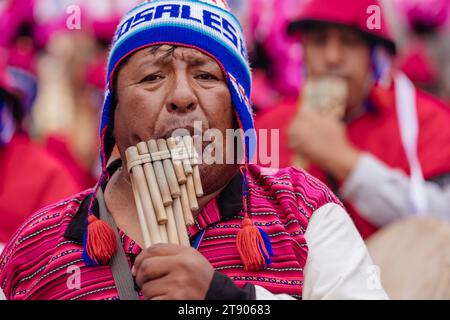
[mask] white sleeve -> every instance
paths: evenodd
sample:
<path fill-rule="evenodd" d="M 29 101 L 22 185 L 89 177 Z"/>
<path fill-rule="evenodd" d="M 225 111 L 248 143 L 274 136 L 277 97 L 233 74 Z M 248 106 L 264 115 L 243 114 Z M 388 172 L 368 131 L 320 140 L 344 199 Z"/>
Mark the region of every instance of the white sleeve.
<path fill-rule="evenodd" d="M 2 300 L 6 300 L 6 298 L 1 288 L 0 289 L 0 302 Z"/>
<path fill-rule="evenodd" d="M 329 203 L 316 210 L 311 217 L 305 236 L 308 247 L 308 256 L 304 271 L 303 299 L 307 300 L 326 299 L 389 299 L 381 286 L 377 267 L 373 265 L 364 242 L 355 227 L 347 212 L 337 204 Z M 275 295 L 260 286 L 256 286 L 256 300 L 286 300 L 294 298 L 286 294 Z"/>
<path fill-rule="evenodd" d="M 287 294 L 274 294 L 269 291 L 261 286 L 255 285 L 256 300 L 296 300 L 295 298 Z"/>
<path fill-rule="evenodd" d="M 336 204 L 331 203 L 323 206 L 312 215 L 305 236 L 308 246 L 308 256 L 304 271 L 303 299 L 307 300 L 326 299 L 343 299 L 347 300 L 362 299 L 389 299 L 381 285 L 378 269 L 372 262 L 364 242 L 355 227 L 347 212 L 341 207 Z"/>
<path fill-rule="evenodd" d="M 400 218 L 405 217 L 411 214 L 411 206 L 409 192 L 409 178 L 402 171 L 390 168 L 372 155 L 365 153 L 360 158 L 357 164 L 350 174 L 341 188 L 340 193 L 344 199 L 352 204 L 365 219 L 378 226 L 382 226 L 390 223 Z M 429 215 L 438 218 L 450 220 L 450 186 L 446 190 L 431 182 L 426 182 L 425 187 Z"/>

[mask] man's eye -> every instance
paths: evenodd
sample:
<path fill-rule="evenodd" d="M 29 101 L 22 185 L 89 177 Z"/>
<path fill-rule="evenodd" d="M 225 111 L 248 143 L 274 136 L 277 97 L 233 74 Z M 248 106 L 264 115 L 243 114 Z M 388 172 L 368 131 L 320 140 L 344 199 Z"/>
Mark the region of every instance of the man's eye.
<path fill-rule="evenodd" d="M 151 74 L 145 77 L 140 81 L 141 83 L 144 82 L 153 82 L 164 78 L 161 75 L 157 74 Z"/>
<path fill-rule="evenodd" d="M 345 36 L 347 37 L 343 37 L 343 43 L 348 46 L 356 46 L 362 43 L 363 43 L 362 39 L 357 36 Z"/>
<path fill-rule="evenodd" d="M 325 32 L 316 32 L 314 33 L 308 34 L 309 40 L 316 44 L 320 45 L 325 43 L 327 39 L 327 36 Z"/>
<path fill-rule="evenodd" d="M 208 73 L 203 73 L 198 75 L 197 74 L 196 78 L 202 80 L 218 80 L 218 78 Z"/>

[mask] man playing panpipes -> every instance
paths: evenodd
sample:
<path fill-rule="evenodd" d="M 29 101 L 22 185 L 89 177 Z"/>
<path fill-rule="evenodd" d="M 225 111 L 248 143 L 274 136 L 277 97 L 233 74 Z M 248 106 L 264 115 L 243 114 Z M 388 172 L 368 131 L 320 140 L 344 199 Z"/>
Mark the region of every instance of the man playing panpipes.
<path fill-rule="evenodd" d="M 137 7 L 126 15 L 119 26 L 113 41 L 108 67 L 108 86 L 105 98 L 101 129 L 101 151 L 103 174 L 96 188 L 88 190 L 40 211 L 21 227 L 6 248 L 0 260 L 0 284 L 8 299 L 135 299 L 139 297 L 147 299 L 327 299 L 386 299 L 386 294 L 377 281 L 377 274 L 370 273 L 373 267 L 365 246 L 340 202 L 321 182 L 302 171 L 292 168 L 270 170 L 248 163 L 255 150 L 252 110 L 249 103 L 250 89 L 250 72 L 242 29 L 224 1 L 156 0 Z M 175 129 L 183 128 L 193 135 L 194 121 L 201 121 L 203 130 L 214 129 L 224 136 L 227 129 L 241 129 L 246 131 L 243 164 L 200 164 L 204 196 L 198 199 L 199 209 L 194 215 L 195 223 L 188 228 L 191 247 L 171 244 L 155 244 L 145 249 L 125 157 L 126 149 L 143 141 L 170 137 Z M 226 140 L 223 150 L 224 157 L 235 149 L 234 140 Z M 120 159 L 106 165 L 114 146 L 118 148 Z M 115 223 L 105 223 L 102 216 L 106 210 L 106 219 Z M 115 224 L 120 237 L 115 238 Z"/>
<path fill-rule="evenodd" d="M 337 119 L 331 111 L 299 110 L 298 106 L 284 103 L 256 118 L 256 128 L 261 129 L 280 129 L 280 136 L 286 143 L 280 145 L 280 166 L 298 164 L 298 158 L 304 159 L 299 165 L 316 177 L 325 182 L 339 194 L 362 236 L 366 238 L 382 227 L 398 219 L 425 214 L 446 220 L 450 218 L 445 190 L 450 184 L 450 113 L 447 105 L 424 92 L 415 89 L 407 78 L 392 66 L 396 50 L 394 41 L 385 22 L 385 14 L 378 0 L 311 0 L 300 8 L 300 16 L 294 19 L 290 27 L 294 34 L 299 36 L 304 50 L 305 72 L 307 79 L 333 76 L 342 79 L 349 89 L 343 105 L 344 115 Z M 301 90 L 301 106 L 308 90 L 305 85 Z M 328 94 L 327 90 L 323 90 L 322 95 Z M 334 107 L 329 103 L 330 110 Z"/>

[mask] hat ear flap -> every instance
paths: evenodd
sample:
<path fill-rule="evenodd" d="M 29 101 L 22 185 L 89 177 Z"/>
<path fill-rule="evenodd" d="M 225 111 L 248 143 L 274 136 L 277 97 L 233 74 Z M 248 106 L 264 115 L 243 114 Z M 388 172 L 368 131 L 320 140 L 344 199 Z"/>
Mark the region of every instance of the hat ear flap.
<path fill-rule="evenodd" d="M 110 90 L 108 89 L 105 95 L 105 100 L 104 100 L 100 131 L 101 144 L 101 148 L 100 152 L 102 169 L 103 172 L 106 172 L 106 165 L 110 157 L 115 144 L 115 140 L 113 134 L 113 124 L 112 99 L 112 95 Z"/>
<path fill-rule="evenodd" d="M 255 155 L 256 152 L 257 140 L 256 132 L 254 127 L 253 112 L 252 107 L 250 101 L 248 97 L 250 93 L 246 93 L 243 87 L 239 83 L 235 77 L 228 72 L 228 85 L 236 115 L 236 119 L 238 123 L 239 128 L 243 130 L 242 134 L 244 150 L 245 159 L 244 163 L 250 163 Z"/>

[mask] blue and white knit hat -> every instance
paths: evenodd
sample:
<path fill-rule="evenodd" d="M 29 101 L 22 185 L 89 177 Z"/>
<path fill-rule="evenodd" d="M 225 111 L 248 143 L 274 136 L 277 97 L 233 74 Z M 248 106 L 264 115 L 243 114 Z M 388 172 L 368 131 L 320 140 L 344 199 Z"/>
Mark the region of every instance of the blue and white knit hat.
<path fill-rule="evenodd" d="M 102 166 L 104 170 L 115 143 L 112 133 L 114 116 L 112 103 L 114 74 L 121 61 L 135 52 L 145 47 L 164 44 L 182 46 L 194 48 L 212 57 L 218 62 L 226 76 L 236 114 L 240 127 L 247 133 L 245 141 L 246 149 L 245 153 L 247 161 L 251 158 L 255 151 L 256 141 L 252 110 L 250 102 L 251 78 L 246 46 L 242 28 L 235 16 L 231 13 L 225 0 L 152 0 L 138 6 L 125 15 L 118 27 L 114 37 L 108 63 L 107 86 L 103 108 L 101 127 L 101 156 Z"/>
<path fill-rule="evenodd" d="M 101 122 L 101 159 L 103 175 L 97 185 L 97 189 L 107 177 L 106 165 L 115 144 L 113 133 L 114 108 L 113 103 L 113 81 L 116 70 L 123 60 L 142 48 L 165 44 L 194 48 L 214 58 L 220 66 L 226 77 L 239 127 L 244 131 L 245 165 L 240 170 L 245 171 L 250 160 L 255 153 L 256 143 L 252 109 L 250 102 L 251 76 L 244 36 L 241 25 L 230 11 L 225 0 L 153 0 L 138 6 L 125 15 L 118 27 L 114 37 L 108 63 L 107 84 Z M 243 172 L 243 197 L 245 216 L 240 233 L 237 238 L 237 246 L 246 267 L 263 267 L 270 259 L 271 250 L 267 235 L 252 224 L 247 213 L 247 174 Z M 88 266 L 107 263 L 117 248 L 113 232 L 106 223 L 97 219 L 89 209 L 88 226 L 85 234 L 83 259 Z"/>

